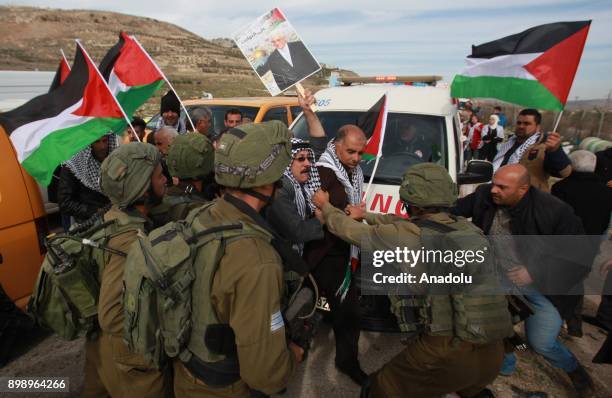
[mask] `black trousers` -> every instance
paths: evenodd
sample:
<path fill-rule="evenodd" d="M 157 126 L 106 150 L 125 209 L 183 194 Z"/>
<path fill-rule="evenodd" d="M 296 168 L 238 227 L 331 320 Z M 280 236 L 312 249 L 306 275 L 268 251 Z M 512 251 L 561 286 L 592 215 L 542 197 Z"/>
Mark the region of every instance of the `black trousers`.
<path fill-rule="evenodd" d="M 347 256 L 331 254 L 325 257 L 317 266 L 313 271 L 313 275 L 317 283 L 319 289 L 320 295 L 326 298 L 330 306 L 331 313 L 330 314 L 336 342 L 336 364 L 341 366 L 351 363 L 358 363 L 358 343 L 360 332 L 359 294 L 353 281 L 345 298 L 341 303 L 340 296 L 336 296 L 336 292 L 343 281 L 349 259 L 348 254 Z"/>

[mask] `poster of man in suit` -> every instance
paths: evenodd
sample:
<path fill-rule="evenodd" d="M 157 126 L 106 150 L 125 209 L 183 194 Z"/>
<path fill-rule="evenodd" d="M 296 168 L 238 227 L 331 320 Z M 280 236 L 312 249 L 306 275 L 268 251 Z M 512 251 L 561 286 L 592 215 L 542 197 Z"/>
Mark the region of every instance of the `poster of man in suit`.
<path fill-rule="evenodd" d="M 275 8 L 257 19 L 234 35 L 234 40 L 237 45 L 258 75 L 270 93 L 274 96 L 307 78 L 321 69 L 318 63 L 286 18 L 279 9 Z"/>

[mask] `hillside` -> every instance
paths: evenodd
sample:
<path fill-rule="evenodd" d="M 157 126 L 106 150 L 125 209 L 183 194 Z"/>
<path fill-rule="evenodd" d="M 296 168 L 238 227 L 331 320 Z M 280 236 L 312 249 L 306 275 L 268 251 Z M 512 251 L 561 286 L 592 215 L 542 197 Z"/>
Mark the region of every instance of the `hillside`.
<path fill-rule="evenodd" d="M 266 95 L 267 91 L 240 52 L 228 39 L 207 40 L 175 25 L 148 18 L 110 12 L 79 10 L 62 10 L 42 8 L 0 6 L 0 70 L 56 70 L 61 48 L 70 61 L 75 47 L 74 38 L 80 39 L 94 60 L 98 63 L 109 48 L 117 42 L 118 33 L 122 30 L 135 35 L 170 79 L 183 98 L 199 97 L 204 92 L 209 92 L 217 97 Z M 305 85 L 318 85 L 327 83 L 322 77 L 325 72 L 319 76 L 309 79 Z M 149 103 L 146 111 L 154 110 Z"/>

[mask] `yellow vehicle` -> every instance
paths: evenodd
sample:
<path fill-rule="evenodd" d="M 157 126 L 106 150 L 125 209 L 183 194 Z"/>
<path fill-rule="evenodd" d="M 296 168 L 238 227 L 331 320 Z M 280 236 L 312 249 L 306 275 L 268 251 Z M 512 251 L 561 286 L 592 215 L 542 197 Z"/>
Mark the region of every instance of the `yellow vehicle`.
<path fill-rule="evenodd" d="M 184 103 L 189 112 L 198 106 L 206 106 L 212 111 L 213 117 L 212 127 L 215 135 L 220 133 L 224 128 L 224 119 L 226 111 L 234 108 L 240 110 L 243 116 L 248 118 L 255 123 L 272 120 L 279 120 L 289 126 L 301 111 L 301 108 L 298 103 L 297 97 L 285 96 L 277 97 L 246 97 L 186 100 Z M 153 129 L 157 125 L 160 115 L 158 114 L 151 118 L 147 125 L 148 128 Z M 185 118 L 183 112 L 181 112 L 181 120 Z"/>
<path fill-rule="evenodd" d="M 4 129 L 0 126 L 0 283 L 7 294 L 19 308 L 25 309 L 36 280 L 45 253 L 44 238 L 48 232 L 45 207 L 37 184 L 27 172 L 20 166 L 9 138 Z"/>

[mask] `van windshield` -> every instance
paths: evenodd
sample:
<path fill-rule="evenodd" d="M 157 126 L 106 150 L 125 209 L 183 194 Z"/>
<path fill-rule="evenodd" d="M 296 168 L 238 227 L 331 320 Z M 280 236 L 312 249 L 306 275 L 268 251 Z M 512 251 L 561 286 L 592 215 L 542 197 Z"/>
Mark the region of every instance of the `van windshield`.
<path fill-rule="evenodd" d="M 403 174 L 407 168 L 417 163 L 430 162 L 448 167 L 445 118 L 441 116 L 422 115 L 398 113 L 388 113 L 387 122 L 383 144 L 382 155 L 375 174 L 374 182 L 381 184 L 399 185 Z M 356 124 L 359 117 L 366 112 L 342 111 L 321 111 L 317 114 L 329 138 L 334 138 L 338 129 L 345 124 Z M 300 117 L 292 129 L 295 136 L 303 139 L 308 140 L 308 131 L 305 117 Z M 367 183 L 374 167 L 375 159 L 371 160 L 362 160 L 361 165 Z"/>

